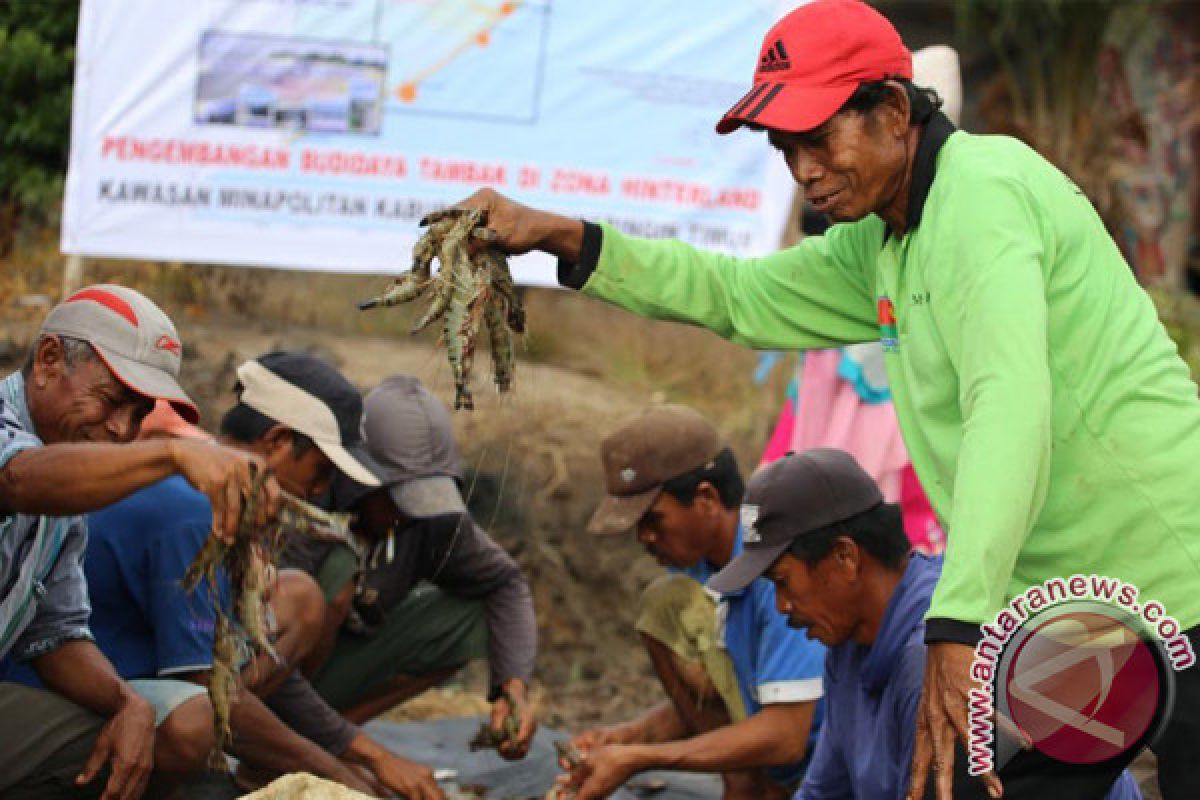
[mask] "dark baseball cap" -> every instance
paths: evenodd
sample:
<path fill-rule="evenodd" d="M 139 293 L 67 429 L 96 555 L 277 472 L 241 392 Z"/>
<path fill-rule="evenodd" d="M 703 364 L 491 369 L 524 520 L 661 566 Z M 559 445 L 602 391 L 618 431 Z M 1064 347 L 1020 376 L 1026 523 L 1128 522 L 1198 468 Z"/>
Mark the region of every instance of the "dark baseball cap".
<path fill-rule="evenodd" d="M 885 501 L 879 487 L 850 454 L 838 449 L 818 448 L 798 453 L 791 453 L 759 470 L 749 481 L 740 511 L 743 531 L 743 552 L 707 582 L 707 588 L 722 594 L 740 591 L 762 575 L 801 536 L 868 511 Z"/>
<path fill-rule="evenodd" d="M 467 510 L 458 485 L 463 478 L 461 458 L 454 437 L 450 415 L 444 404 L 411 375 L 399 374 L 386 379 L 366 396 L 361 427 L 369 460 L 365 462 L 369 465 L 381 484 L 387 487 L 397 507 L 414 517 L 428 517 L 446 513 L 460 513 Z M 336 508 L 350 509 L 374 488 L 343 474 L 335 478 L 332 498 Z"/>
<path fill-rule="evenodd" d="M 602 441 L 601 453 L 608 496 L 598 506 L 587 526 L 588 531 L 595 534 L 616 534 L 632 528 L 656 500 L 667 480 L 710 464 L 726 446 L 714 426 L 699 413 L 685 406 L 667 404 L 648 408 L 629 420 Z"/>
<path fill-rule="evenodd" d="M 793 10 L 773 26 L 763 39 L 751 90 L 732 106 L 715 128 L 719 134 L 726 134 L 748 123 L 783 131 L 800 132 L 814 129 L 834 115 L 862 83 L 900 77 L 912 80 L 912 58 L 893 25 L 880 13 L 861 0 L 814 0 Z"/>
<path fill-rule="evenodd" d="M 363 463 L 359 426 L 362 413 L 362 399 L 355 387 L 331 365 L 317 357 L 301 352 L 273 352 L 245 362 L 236 369 L 241 389 L 239 401 L 284 426 L 311 438 L 316 446 L 339 470 L 368 485 L 379 486 L 378 478 Z"/>

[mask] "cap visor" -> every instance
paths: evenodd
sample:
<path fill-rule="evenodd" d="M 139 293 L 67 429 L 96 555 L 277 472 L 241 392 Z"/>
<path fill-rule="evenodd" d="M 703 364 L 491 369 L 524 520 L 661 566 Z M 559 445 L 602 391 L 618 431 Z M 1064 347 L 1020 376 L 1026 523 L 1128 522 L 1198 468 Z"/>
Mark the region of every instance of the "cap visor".
<path fill-rule="evenodd" d="M 367 495 L 379 488 L 360 484 L 339 470 L 335 475 L 331 483 L 330 494 L 330 500 L 332 508 L 337 511 L 350 511 Z"/>
<path fill-rule="evenodd" d="M 171 404 L 165 400 L 156 400 L 154 409 L 143 419 L 138 438 L 144 438 L 163 435 L 181 438 L 188 438 L 206 441 L 210 441 L 212 437 L 209 433 L 183 419 Z"/>
<path fill-rule="evenodd" d="M 661 487 L 655 487 L 639 494 L 623 496 L 608 495 L 600 504 L 587 525 L 587 532 L 598 535 L 608 535 L 622 533 L 634 527 L 640 519 L 649 509 L 661 492 Z"/>
<path fill-rule="evenodd" d="M 367 487 L 374 488 L 381 485 L 381 480 L 341 444 L 315 438 L 314 441 L 317 446 L 333 463 L 339 470 L 354 481 Z"/>
<path fill-rule="evenodd" d="M 353 508 L 363 497 L 379 488 L 384 482 L 383 476 L 385 473 L 383 467 L 371 457 L 364 444 L 360 442 L 345 448 L 352 458 L 370 472 L 378 482 L 372 485 L 363 484 L 347 474 L 339 468 L 330 484 L 330 503 L 334 510 L 347 511 Z"/>
<path fill-rule="evenodd" d="M 789 547 L 791 543 L 790 539 L 779 544 L 746 550 L 734 559 L 723 569 L 711 577 L 706 584 L 706 588 L 721 594 L 731 594 L 742 590 L 763 574 Z"/>
<path fill-rule="evenodd" d="M 394 484 L 388 489 L 396 506 L 410 516 L 421 518 L 453 513 L 463 513 L 466 509 L 462 496 L 454 479 L 446 476 L 432 476 Z"/>
<path fill-rule="evenodd" d="M 116 378 L 128 388 L 145 397 L 166 401 L 189 423 L 197 423 L 200 415 L 197 408 L 178 383 L 174 376 L 167 372 L 117 354 L 106 347 L 92 343 L 92 347 Z"/>
<path fill-rule="evenodd" d="M 780 83 L 758 83 L 753 90 L 734 105 L 716 125 L 717 134 L 727 134 L 748 123 L 786 132 L 801 132 L 811 130 L 821 125 L 837 112 L 857 88 L 857 83 L 831 87 L 805 87 Z"/>

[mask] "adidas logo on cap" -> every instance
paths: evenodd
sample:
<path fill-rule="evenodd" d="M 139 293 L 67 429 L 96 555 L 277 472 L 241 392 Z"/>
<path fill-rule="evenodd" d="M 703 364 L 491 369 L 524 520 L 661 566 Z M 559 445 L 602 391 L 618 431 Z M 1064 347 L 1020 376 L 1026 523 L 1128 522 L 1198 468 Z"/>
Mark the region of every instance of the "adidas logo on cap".
<path fill-rule="evenodd" d="M 766 51 L 761 58 L 758 69 L 759 73 L 765 73 L 782 71 L 791 69 L 791 64 L 787 53 L 781 40 L 776 40 L 773 46 Z"/>

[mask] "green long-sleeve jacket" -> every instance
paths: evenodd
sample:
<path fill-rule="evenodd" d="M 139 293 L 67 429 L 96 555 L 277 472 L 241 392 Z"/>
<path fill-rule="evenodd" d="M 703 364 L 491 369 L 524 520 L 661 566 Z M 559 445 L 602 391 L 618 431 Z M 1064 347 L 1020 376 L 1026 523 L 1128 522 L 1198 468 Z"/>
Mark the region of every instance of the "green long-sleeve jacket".
<path fill-rule="evenodd" d="M 945 567 L 929 612 L 931 635 L 988 621 L 1010 597 L 1048 578 L 1100 573 L 1137 585 L 1144 600 L 1157 599 L 1186 629 L 1200 621 L 1200 401 L 1185 365 L 1088 200 L 1061 172 L 1014 138 L 957 133 L 939 116 L 930 124 L 917 151 L 906 235 L 894 237 L 874 214 L 762 259 L 740 259 L 698 250 L 678 241 L 635 240 L 606 225 L 588 231 L 595 264 L 562 265 L 562 282 L 645 316 L 702 325 L 735 342 L 757 348 L 810 349 L 881 339 L 900 426 L 917 474 L 949 532 Z"/>

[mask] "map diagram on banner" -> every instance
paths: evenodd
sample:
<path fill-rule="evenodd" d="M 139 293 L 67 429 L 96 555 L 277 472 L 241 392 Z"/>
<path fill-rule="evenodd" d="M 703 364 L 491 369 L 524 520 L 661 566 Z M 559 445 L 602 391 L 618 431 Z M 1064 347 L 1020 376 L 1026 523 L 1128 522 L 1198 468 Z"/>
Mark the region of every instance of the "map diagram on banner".
<path fill-rule="evenodd" d="M 389 43 L 397 61 L 393 66 L 387 107 L 389 112 L 424 112 L 476 118 L 481 117 L 530 124 L 537 120 L 539 97 L 546 60 L 547 33 L 552 9 L 548 2 L 495 2 L 490 4 L 476 0 L 444 0 L 438 3 L 400 2 L 385 7 L 380 24 L 380 37 Z"/>

